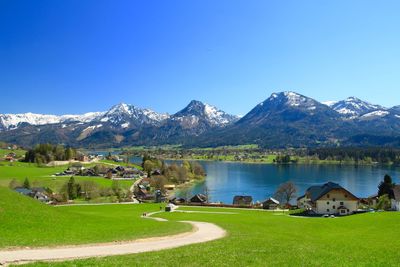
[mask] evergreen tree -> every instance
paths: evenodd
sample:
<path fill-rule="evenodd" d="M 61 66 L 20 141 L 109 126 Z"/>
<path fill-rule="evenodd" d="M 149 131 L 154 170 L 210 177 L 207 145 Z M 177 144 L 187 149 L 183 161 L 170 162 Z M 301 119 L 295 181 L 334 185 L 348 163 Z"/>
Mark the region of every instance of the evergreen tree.
<path fill-rule="evenodd" d="M 392 195 L 392 188 L 394 187 L 394 183 L 392 182 L 392 178 L 387 173 L 384 177 L 384 180 L 379 184 L 378 189 L 378 196 L 388 195 L 390 198 Z"/>
<path fill-rule="evenodd" d="M 72 176 L 69 180 L 67 184 L 67 193 L 68 199 L 73 200 L 77 198 L 80 191 L 80 185 L 76 183 L 74 177 Z"/>
<path fill-rule="evenodd" d="M 23 187 L 27 189 L 30 189 L 31 187 L 30 183 L 28 178 L 26 177 L 23 184 Z"/>

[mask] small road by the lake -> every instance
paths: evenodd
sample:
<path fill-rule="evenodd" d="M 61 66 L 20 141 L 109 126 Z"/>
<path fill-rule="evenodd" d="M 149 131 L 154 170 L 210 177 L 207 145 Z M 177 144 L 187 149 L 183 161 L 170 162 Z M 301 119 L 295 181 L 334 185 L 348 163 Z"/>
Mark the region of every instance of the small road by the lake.
<path fill-rule="evenodd" d="M 170 249 L 192 244 L 202 243 L 222 238 L 226 236 L 226 231 L 220 227 L 212 223 L 188 221 L 181 221 L 193 225 L 193 230 L 190 232 L 169 236 L 149 238 L 131 241 L 115 243 L 110 243 L 83 245 L 63 247 L 48 248 L 26 249 L 0 251 L 0 265 L 19 264 L 40 261 L 57 261 L 78 259 L 96 257 L 101 257 L 121 255 L 132 254 Z M 159 221 L 166 221 L 164 219 L 159 218 Z M 156 219 L 156 217 L 146 217 Z"/>

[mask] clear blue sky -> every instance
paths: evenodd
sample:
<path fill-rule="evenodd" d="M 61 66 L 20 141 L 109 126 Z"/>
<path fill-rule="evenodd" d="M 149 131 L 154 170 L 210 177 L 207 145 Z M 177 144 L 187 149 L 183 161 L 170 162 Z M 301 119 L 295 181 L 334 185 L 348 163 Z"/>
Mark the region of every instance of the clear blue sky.
<path fill-rule="evenodd" d="M 0 0 L 0 84 L 1 98 L 0 113 L 32 112 L 60 114 L 107 110 L 113 104 L 124 102 L 162 112 L 174 113 L 185 106 L 192 98 L 207 102 L 235 114 L 244 114 L 275 91 L 293 90 L 320 100 L 338 100 L 350 96 L 357 96 L 368 101 L 388 106 L 400 104 L 400 1 L 340 1 L 216 0 L 143 1 L 127 0 L 42 0 L 38 1 Z"/>

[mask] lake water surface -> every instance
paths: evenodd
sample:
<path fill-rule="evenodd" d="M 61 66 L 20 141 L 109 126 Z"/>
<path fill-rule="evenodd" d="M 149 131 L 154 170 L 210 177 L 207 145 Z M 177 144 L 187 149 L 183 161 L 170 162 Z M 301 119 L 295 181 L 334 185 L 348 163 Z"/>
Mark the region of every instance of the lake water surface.
<path fill-rule="evenodd" d="M 273 195 L 279 185 L 290 180 L 297 186 L 298 190 L 297 196 L 303 195 L 306 189 L 312 185 L 324 183 L 330 181 L 338 183 L 347 189 L 358 197 L 367 197 L 377 193 L 377 188 L 384 175 L 388 174 L 392 176 L 394 182 L 400 183 L 400 167 L 394 167 L 380 166 L 328 165 L 297 164 L 287 165 L 263 164 L 239 163 L 216 161 L 198 161 L 204 168 L 207 174 L 206 180 L 202 183 L 196 184 L 192 189 L 192 194 L 200 193 L 204 193 L 204 188 L 207 187 L 212 202 L 221 202 L 231 204 L 235 195 L 251 195 L 254 201 L 261 201 Z M 141 162 L 141 158 L 132 158 L 131 161 L 137 163 Z M 182 161 L 167 161 L 167 163 L 175 162 L 179 163 Z"/>
<path fill-rule="evenodd" d="M 377 193 L 377 187 L 385 174 L 391 175 L 395 183 L 400 175 L 400 168 L 396 167 L 368 166 L 319 165 L 284 165 L 262 164 L 236 163 L 207 161 L 198 161 L 205 168 L 207 175 L 205 182 L 194 186 L 192 193 L 203 193 L 206 185 L 212 202 L 220 201 L 226 203 L 232 203 L 232 200 L 235 195 L 251 195 L 255 201 L 261 201 L 273 195 L 279 185 L 289 180 L 293 182 L 298 188 L 298 192 L 297 196 L 304 194 L 305 190 L 312 185 L 324 183 L 330 181 L 338 183 L 359 197 L 367 197 Z"/>

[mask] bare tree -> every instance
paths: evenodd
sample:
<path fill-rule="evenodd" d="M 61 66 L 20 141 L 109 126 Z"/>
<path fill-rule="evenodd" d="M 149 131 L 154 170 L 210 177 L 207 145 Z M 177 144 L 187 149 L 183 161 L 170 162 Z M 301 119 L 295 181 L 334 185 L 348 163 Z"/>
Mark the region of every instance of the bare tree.
<path fill-rule="evenodd" d="M 287 182 L 282 184 L 278 187 L 278 188 L 274 195 L 276 199 L 277 199 L 282 203 L 288 204 L 286 203 L 288 203 L 295 197 L 297 190 L 296 186 L 290 181 Z"/>

